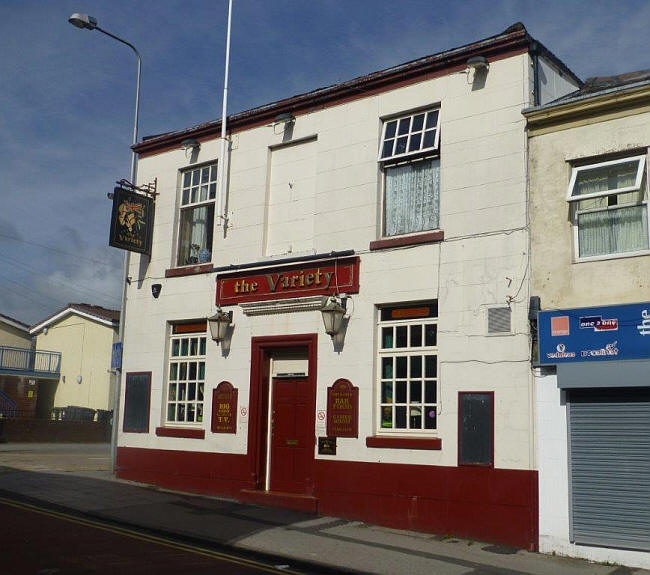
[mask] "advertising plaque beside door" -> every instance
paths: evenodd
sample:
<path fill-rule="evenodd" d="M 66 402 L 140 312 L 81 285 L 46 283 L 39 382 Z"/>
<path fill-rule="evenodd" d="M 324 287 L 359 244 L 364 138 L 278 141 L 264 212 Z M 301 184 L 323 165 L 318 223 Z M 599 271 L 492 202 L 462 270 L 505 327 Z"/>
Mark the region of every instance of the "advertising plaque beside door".
<path fill-rule="evenodd" d="M 349 380 L 345 379 L 338 379 L 332 386 L 328 388 L 327 413 L 327 435 L 330 437 L 358 437 L 358 388 L 353 386 Z"/>
<path fill-rule="evenodd" d="M 212 404 L 211 432 L 216 433 L 236 433 L 237 411 L 238 390 L 232 386 L 232 384 L 226 381 L 222 381 L 213 391 Z"/>

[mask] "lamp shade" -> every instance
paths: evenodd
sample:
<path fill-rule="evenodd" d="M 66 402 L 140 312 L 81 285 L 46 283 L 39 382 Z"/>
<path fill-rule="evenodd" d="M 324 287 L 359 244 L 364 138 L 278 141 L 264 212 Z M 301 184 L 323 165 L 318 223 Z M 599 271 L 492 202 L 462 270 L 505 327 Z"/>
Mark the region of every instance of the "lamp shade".
<path fill-rule="evenodd" d="M 333 336 L 339 333 L 346 310 L 336 297 L 323 297 L 321 311 L 325 330 L 328 335 Z"/>
<path fill-rule="evenodd" d="M 232 311 L 225 312 L 220 308 L 218 308 L 214 316 L 209 317 L 208 322 L 210 329 L 212 339 L 218 343 L 224 340 L 226 335 L 228 326 L 232 323 Z"/>

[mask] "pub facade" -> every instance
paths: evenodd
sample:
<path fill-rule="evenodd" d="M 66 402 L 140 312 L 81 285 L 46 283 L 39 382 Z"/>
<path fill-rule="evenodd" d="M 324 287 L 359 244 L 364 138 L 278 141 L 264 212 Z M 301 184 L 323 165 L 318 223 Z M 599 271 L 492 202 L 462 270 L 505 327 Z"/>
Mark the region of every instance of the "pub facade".
<path fill-rule="evenodd" d="M 471 537 L 533 549 L 537 548 L 537 474 L 535 470 L 533 378 L 530 367 L 526 144 L 522 109 L 572 91 L 581 82 L 519 24 L 493 37 L 338 84 L 229 116 L 227 154 L 221 158 L 220 121 L 150 138 L 135 147 L 139 155 L 138 184 L 158 181 L 151 255 L 131 257 L 127 295 L 122 389 L 117 456 L 117 476 L 171 488 L 345 517 L 389 526 Z"/>

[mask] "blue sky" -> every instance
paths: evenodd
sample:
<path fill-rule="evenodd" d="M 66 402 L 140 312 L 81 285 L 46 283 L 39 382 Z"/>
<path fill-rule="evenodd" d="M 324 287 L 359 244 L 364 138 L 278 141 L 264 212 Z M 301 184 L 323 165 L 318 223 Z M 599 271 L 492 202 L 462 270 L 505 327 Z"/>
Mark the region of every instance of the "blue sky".
<path fill-rule="evenodd" d="M 122 252 L 107 246 L 111 205 L 106 196 L 116 181 L 129 175 L 136 61 L 130 50 L 100 33 L 76 29 L 66 22 L 71 12 L 91 13 L 102 27 L 136 44 L 143 57 L 143 76 L 140 128 L 141 137 L 182 128 L 220 117 L 227 0 L 104 0 L 1 0 L 0 5 L 0 312 L 31 324 L 71 302 L 84 302 L 119 308 Z M 494 35 L 519 20 L 581 78 L 650 68 L 649 1 L 628 0 L 611 1 L 417 0 L 234 0 L 229 114 Z"/>

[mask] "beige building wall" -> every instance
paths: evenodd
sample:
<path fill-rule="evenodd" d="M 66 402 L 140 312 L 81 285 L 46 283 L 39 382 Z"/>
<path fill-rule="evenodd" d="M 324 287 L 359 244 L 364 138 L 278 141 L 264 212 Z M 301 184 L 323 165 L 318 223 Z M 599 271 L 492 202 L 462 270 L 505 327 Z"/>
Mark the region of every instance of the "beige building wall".
<path fill-rule="evenodd" d="M 608 119 L 597 118 L 574 126 L 561 125 L 554 131 L 532 136 L 530 140 L 530 159 L 532 270 L 532 293 L 541 297 L 542 308 L 584 307 L 647 301 L 650 297 L 650 255 L 605 258 L 595 261 L 576 262 L 573 231 L 566 197 L 571 171 L 570 162 L 585 158 L 600 157 L 629 151 L 630 155 L 637 155 L 650 145 L 650 112 L 642 109 L 630 110 L 626 116 Z"/>
<path fill-rule="evenodd" d="M 56 387 L 54 399 L 54 407 L 78 406 L 104 410 L 111 409 L 112 401 L 112 377 L 110 371 L 112 345 L 117 336 L 117 330 L 93 320 L 71 313 L 60 320 L 48 326 L 46 334 L 44 329 L 37 334 L 36 350 L 55 350 L 61 352 L 61 376 L 58 383 L 52 382 Z"/>
<path fill-rule="evenodd" d="M 532 294 L 540 296 L 542 309 L 561 309 L 643 302 L 650 300 L 650 253 L 643 255 L 606 257 L 593 261 L 577 262 L 567 196 L 572 161 L 595 158 L 594 163 L 608 159 L 608 155 L 646 155 L 650 142 L 650 111 L 646 108 L 650 91 L 646 86 L 644 103 L 625 105 L 626 94 L 618 94 L 616 103 L 613 97 L 600 98 L 600 104 L 588 101 L 578 104 L 554 121 L 551 111 L 546 119 L 543 111 L 530 115 L 530 192 L 532 259 Z M 557 375 L 549 370 L 536 370 L 537 452 L 539 475 L 539 545 L 542 552 L 573 556 L 596 561 L 650 568 L 650 555 L 646 552 L 575 544 L 570 541 L 570 499 L 567 436 L 567 405 L 565 392 L 559 389 Z"/>
<path fill-rule="evenodd" d="M 24 331 L 7 324 L 0 319 L 0 346 L 7 346 L 23 348 L 29 348 L 30 346 L 31 338 L 29 334 Z"/>

